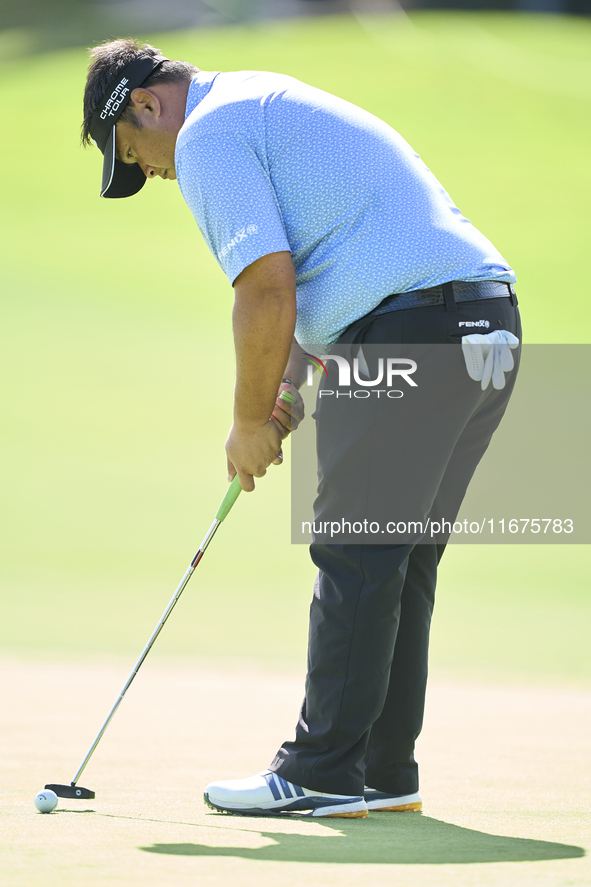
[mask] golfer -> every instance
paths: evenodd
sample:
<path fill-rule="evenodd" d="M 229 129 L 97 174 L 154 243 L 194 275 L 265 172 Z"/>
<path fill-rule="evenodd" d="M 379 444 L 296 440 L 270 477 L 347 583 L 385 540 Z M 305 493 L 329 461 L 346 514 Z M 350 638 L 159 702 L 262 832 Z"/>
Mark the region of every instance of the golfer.
<path fill-rule="evenodd" d="M 281 442 L 304 416 L 300 388 L 308 366 L 302 350 L 321 353 L 344 344 L 366 349 L 383 344 L 405 346 L 412 365 L 414 347 L 444 345 L 446 386 L 436 399 L 447 417 L 444 426 L 429 408 L 399 426 L 391 441 L 390 458 L 377 468 L 393 487 L 409 478 L 422 515 L 439 515 L 444 492 L 456 511 L 473 472 L 505 410 L 516 376 L 509 348 L 518 360 L 521 332 L 512 269 L 492 245 L 463 215 L 411 147 L 387 124 L 352 104 L 284 75 L 253 71 L 234 72 L 202 71 L 187 62 L 167 60 L 155 47 L 118 39 L 93 48 L 84 97 L 83 143 L 94 142 L 104 155 L 101 197 L 122 198 L 136 194 L 151 177 L 176 180 L 207 244 L 234 288 L 233 328 L 236 357 L 234 420 L 225 445 L 230 479 L 237 473 L 243 490 L 251 491 L 270 465 L 282 462 Z M 438 565 L 447 539 L 384 540 L 386 544 L 317 539 L 310 551 L 318 572 L 311 609 L 306 693 L 293 741 L 285 741 L 265 771 L 243 780 L 212 782 L 205 790 L 205 802 L 217 809 L 246 814 L 306 812 L 314 816 L 365 817 L 370 810 L 414 811 L 422 809 L 414 747 L 422 726 L 427 670 L 428 639 Z M 343 422 L 338 446 L 319 449 L 319 494 L 314 517 L 324 518 L 334 506 L 355 441 L 374 439 L 375 414 L 368 410 Z M 466 331 L 480 334 L 486 366 L 462 349 Z M 337 420 L 335 402 L 317 409 L 318 436 Z M 437 444 L 412 463 L 426 440 Z M 293 404 L 279 397 L 288 390 Z"/>

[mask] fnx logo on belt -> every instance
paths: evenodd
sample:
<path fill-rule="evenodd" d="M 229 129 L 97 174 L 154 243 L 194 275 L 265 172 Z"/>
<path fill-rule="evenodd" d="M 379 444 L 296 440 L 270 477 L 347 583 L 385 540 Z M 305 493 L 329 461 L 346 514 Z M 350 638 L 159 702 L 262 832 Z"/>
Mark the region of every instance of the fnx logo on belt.
<path fill-rule="evenodd" d="M 357 356 L 353 361 L 352 371 L 353 381 L 361 388 L 347 391 L 337 391 L 321 388 L 318 393 L 320 398 L 330 396 L 365 399 L 375 395 L 379 398 L 383 393 L 388 398 L 398 399 L 404 396 L 404 392 L 398 389 L 393 389 L 394 382 L 404 381 L 411 387 L 418 387 L 417 383 L 410 377 L 418 370 L 416 361 L 406 358 L 379 358 L 375 378 L 369 379 L 366 372 L 367 368 L 364 360 L 360 371 L 360 361 Z M 307 375 L 307 385 L 311 386 L 313 382 L 313 370 L 314 366 L 319 369 L 322 375 L 328 376 L 325 362 L 332 360 L 336 362 L 338 370 L 338 389 L 351 388 L 351 367 L 349 361 L 344 356 L 333 354 L 316 357 L 307 354 L 305 358 L 309 363 Z M 380 384 L 385 384 L 386 388 L 377 388 Z"/>
<path fill-rule="evenodd" d="M 123 78 L 115 88 L 108 98 L 102 111 L 100 117 L 103 121 L 108 116 L 113 116 L 124 100 L 129 92 L 129 88 L 125 85 L 129 82 L 127 78 Z"/>

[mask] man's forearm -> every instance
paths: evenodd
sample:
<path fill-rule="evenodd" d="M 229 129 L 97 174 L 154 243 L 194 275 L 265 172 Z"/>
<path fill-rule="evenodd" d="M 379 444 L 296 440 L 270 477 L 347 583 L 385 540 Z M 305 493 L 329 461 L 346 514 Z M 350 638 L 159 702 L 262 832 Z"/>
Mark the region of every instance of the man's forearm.
<path fill-rule="evenodd" d="M 307 369 L 309 365 L 304 360 L 306 353 L 299 345 L 294 337 L 292 343 L 289 360 L 285 370 L 285 377 L 289 379 L 295 387 L 299 389 L 305 380 L 307 375 Z"/>
<path fill-rule="evenodd" d="M 234 338 L 236 353 L 236 382 L 234 402 L 234 421 L 239 424 L 264 424 L 272 413 L 280 382 L 288 362 L 295 323 L 295 308 L 280 296 L 265 295 L 255 301 L 250 300 L 245 304 L 237 299 L 234 308 L 233 316 Z"/>
<path fill-rule="evenodd" d="M 247 275 L 235 284 L 235 301 L 233 313 L 233 324 L 236 355 L 236 382 L 234 404 L 234 422 L 240 425 L 261 425 L 268 421 L 273 410 L 279 385 L 289 359 L 296 319 L 295 281 L 288 275 L 269 275 L 269 279 Z"/>

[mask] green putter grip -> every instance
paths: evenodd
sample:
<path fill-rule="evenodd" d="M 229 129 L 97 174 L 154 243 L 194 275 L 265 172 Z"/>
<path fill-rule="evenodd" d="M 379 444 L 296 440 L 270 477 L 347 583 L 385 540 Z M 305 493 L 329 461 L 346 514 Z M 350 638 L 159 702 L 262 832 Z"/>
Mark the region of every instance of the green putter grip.
<path fill-rule="evenodd" d="M 222 522 L 231 510 L 241 491 L 241 488 L 238 475 L 236 475 L 232 481 L 219 507 L 215 517 L 216 520 Z"/>
<path fill-rule="evenodd" d="M 279 399 L 283 400 L 288 403 L 293 404 L 297 402 L 297 398 L 288 391 L 284 390 L 279 397 Z"/>

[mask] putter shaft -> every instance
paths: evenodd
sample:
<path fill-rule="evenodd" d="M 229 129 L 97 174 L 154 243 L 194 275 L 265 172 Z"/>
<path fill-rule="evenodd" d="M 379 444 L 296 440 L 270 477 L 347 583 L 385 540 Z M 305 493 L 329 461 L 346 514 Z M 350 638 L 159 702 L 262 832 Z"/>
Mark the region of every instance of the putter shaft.
<path fill-rule="evenodd" d="M 215 519 L 205 536 L 198 550 L 146 645 L 119 695 L 81 764 L 70 785 L 75 786 L 102 737 L 136 675 L 180 597 L 189 580 L 221 523 L 228 513 L 241 491 L 237 475 L 232 482 L 219 508 Z"/>

